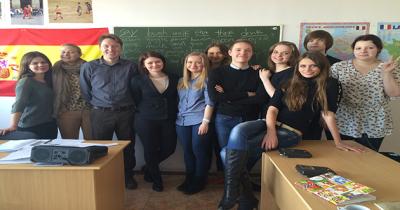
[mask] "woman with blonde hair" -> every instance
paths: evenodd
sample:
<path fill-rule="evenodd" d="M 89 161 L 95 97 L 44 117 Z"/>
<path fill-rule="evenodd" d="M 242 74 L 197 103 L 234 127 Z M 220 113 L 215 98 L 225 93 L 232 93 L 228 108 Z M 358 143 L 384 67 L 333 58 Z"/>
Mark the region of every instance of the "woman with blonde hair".
<path fill-rule="evenodd" d="M 178 136 L 183 148 L 186 173 L 185 181 L 176 188 L 180 191 L 182 191 L 186 194 L 194 194 L 203 190 L 206 184 L 207 176 L 211 155 L 211 140 L 209 137 L 209 125 L 213 110 L 213 104 L 208 95 L 207 83 L 208 59 L 204 53 L 192 52 L 186 56 L 184 63 L 183 75 L 178 84 L 178 91 L 179 101 L 177 118 L 176 123 L 176 128 Z"/>
<path fill-rule="evenodd" d="M 54 102 L 54 112 L 60 131 L 62 138 L 69 139 L 78 139 L 80 129 L 81 127 L 84 139 L 91 139 L 90 114 L 90 107 L 84 99 L 81 93 L 79 79 L 81 65 L 87 61 L 80 58 L 82 55 L 81 49 L 77 46 L 73 44 L 64 44 L 61 49 L 60 58 L 62 58 L 53 65 L 53 87 L 55 99 Z"/>

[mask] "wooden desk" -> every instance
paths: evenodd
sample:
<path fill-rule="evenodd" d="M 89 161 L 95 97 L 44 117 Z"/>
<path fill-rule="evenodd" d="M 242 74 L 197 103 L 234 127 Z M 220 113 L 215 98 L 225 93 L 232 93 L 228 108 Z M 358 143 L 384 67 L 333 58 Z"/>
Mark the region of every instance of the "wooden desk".
<path fill-rule="evenodd" d="M 7 210 L 96 210 L 122 210 L 124 207 L 124 188 L 123 149 L 130 142 L 126 141 L 118 141 L 118 145 L 109 147 L 108 155 L 98 159 L 90 165 L 82 166 L 41 167 L 30 164 L 0 165 L 0 210 Z M 111 141 L 102 141 L 96 143 L 111 143 Z M 6 153 L 0 153 L 0 157 L 6 156 Z"/>
<path fill-rule="evenodd" d="M 377 197 L 376 201 L 400 201 L 400 164 L 382 155 L 371 150 L 363 153 L 346 152 L 336 149 L 332 141 L 304 141 L 295 148 L 305 149 L 311 152 L 313 157 L 308 159 L 288 158 L 279 155 L 278 151 L 274 151 L 262 154 L 262 172 L 261 209 L 265 210 L 271 206 L 268 202 L 268 196 L 272 194 L 277 206 L 282 210 L 301 210 L 305 209 L 322 210 L 336 210 L 336 206 L 305 190 L 301 189 L 294 185 L 295 182 L 305 178 L 296 171 L 295 166 L 297 164 L 324 166 L 331 168 L 337 173 L 342 176 L 371 187 L 377 190 L 371 194 Z M 367 206 L 372 210 L 378 209 L 373 205 L 373 201 L 361 204 Z M 347 143 L 355 145 L 358 143 L 346 141 Z"/>

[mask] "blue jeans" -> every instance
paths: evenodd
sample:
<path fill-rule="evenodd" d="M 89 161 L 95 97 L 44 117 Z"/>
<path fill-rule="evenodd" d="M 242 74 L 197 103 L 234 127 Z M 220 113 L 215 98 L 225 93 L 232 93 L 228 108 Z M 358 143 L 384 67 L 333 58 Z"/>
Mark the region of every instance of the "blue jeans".
<path fill-rule="evenodd" d="M 176 125 L 176 129 L 179 140 L 183 148 L 184 154 L 184 160 L 187 174 L 193 174 L 196 176 L 203 177 L 207 176 L 208 171 L 210 163 L 211 155 L 211 140 L 208 133 L 204 135 L 198 135 L 198 131 L 200 124 L 189 126 L 182 126 Z"/>
<path fill-rule="evenodd" d="M 5 136 L 0 136 L 0 140 L 16 140 L 33 139 L 38 139 L 38 137 L 35 133 L 28 131 L 21 131 L 15 130 L 17 131 L 10 132 L 4 135 Z"/>
<path fill-rule="evenodd" d="M 261 147 L 262 140 L 266 133 L 267 129 L 265 120 L 258 120 L 244 122 L 239 124 L 233 128 L 229 137 L 229 141 L 226 147 L 226 149 L 243 150 L 248 151 L 249 157 L 248 162 L 249 160 L 248 169 L 250 164 L 254 165 L 256 161 L 260 158 L 263 150 Z M 282 128 L 277 126 L 278 148 L 283 148 L 293 146 L 298 144 L 301 140 L 301 136 L 292 131 Z M 221 152 L 221 156 L 223 160 L 225 160 L 225 147 Z"/>
<path fill-rule="evenodd" d="M 231 132 L 232 129 L 237 125 L 243 121 L 242 117 L 232 116 L 225 115 L 221 114 L 216 114 L 215 123 L 216 132 L 218 137 L 218 140 L 220 148 L 222 148 L 226 146 L 228 142 L 229 136 Z"/>

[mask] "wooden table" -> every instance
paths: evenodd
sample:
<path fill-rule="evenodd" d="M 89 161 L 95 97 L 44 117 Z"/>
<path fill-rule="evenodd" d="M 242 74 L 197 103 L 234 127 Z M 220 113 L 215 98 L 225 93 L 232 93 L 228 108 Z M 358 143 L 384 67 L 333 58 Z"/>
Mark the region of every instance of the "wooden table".
<path fill-rule="evenodd" d="M 295 166 L 297 164 L 324 166 L 331 168 L 339 175 L 376 189 L 372 195 L 376 196 L 376 202 L 387 201 L 400 201 L 400 164 L 397 162 L 369 149 L 363 153 L 347 152 L 336 149 L 332 141 L 303 141 L 294 148 L 305 149 L 312 153 L 313 157 L 308 159 L 288 158 L 279 155 L 278 151 L 273 151 L 262 154 L 262 172 L 261 209 L 275 209 L 277 207 L 282 210 L 301 210 L 305 209 L 322 210 L 336 210 L 336 206 L 309 192 L 294 185 L 295 182 L 305 178 L 296 171 Z M 362 203 L 362 205 L 368 206 L 372 210 L 378 209 L 373 204 L 375 201 Z M 276 206 L 271 205 L 269 197 L 272 194 Z M 354 145 L 359 145 L 352 141 L 346 141 L 346 143 Z"/>
<path fill-rule="evenodd" d="M 0 210 L 7 210 L 95 210 L 122 210 L 124 207 L 124 188 L 123 149 L 130 141 L 117 141 L 118 145 L 109 147 L 108 155 L 98 159 L 91 164 L 86 166 L 72 166 L 52 167 L 34 166 L 30 164 L 0 165 Z M 98 143 L 115 143 L 110 141 L 99 141 Z M 0 157 L 4 157 L 7 153 L 0 153 Z M 92 141 L 87 142 L 92 143 Z"/>

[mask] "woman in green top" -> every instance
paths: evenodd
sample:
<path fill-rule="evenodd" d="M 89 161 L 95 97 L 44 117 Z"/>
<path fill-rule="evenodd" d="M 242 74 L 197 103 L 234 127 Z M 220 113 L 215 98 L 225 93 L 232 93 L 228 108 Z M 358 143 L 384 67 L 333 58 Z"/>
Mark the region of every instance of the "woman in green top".
<path fill-rule="evenodd" d="M 0 129 L 0 139 L 12 140 L 19 139 L 52 139 L 57 137 L 57 128 L 56 123 L 53 117 L 53 93 L 52 86 L 51 63 L 47 56 L 39 52 L 35 51 L 26 53 L 21 59 L 20 70 L 18 80 L 16 87 L 16 100 L 12 107 L 12 111 L 11 124 L 8 128 Z"/>

